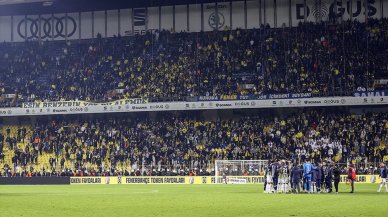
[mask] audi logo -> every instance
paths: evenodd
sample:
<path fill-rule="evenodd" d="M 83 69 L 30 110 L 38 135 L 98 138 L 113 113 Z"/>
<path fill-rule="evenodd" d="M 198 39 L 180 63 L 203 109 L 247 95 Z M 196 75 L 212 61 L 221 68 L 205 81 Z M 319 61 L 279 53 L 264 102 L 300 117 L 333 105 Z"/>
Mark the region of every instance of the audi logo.
<path fill-rule="evenodd" d="M 77 24 L 74 18 L 67 16 L 59 17 L 55 17 L 54 16 L 47 18 L 42 18 L 44 17 L 34 19 L 30 18 L 26 18 L 20 21 L 17 27 L 18 33 L 21 38 L 30 40 L 31 39 L 39 39 L 39 28 L 41 29 L 40 36 L 41 39 L 62 37 L 63 38 L 70 37 L 74 35 L 77 29 Z M 68 25 L 66 34 L 66 29 L 65 25 L 67 20 Z M 24 30 L 27 24 L 27 32 Z"/>

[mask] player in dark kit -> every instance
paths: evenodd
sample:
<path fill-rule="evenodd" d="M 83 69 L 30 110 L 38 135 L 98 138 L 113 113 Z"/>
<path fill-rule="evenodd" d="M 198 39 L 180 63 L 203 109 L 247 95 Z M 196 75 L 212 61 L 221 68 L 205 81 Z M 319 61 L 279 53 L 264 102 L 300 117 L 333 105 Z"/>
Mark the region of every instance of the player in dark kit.
<path fill-rule="evenodd" d="M 325 167 L 324 168 L 325 181 L 326 191 L 329 193 L 333 192 L 332 191 L 332 172 L 331 165 L 329 164 Z"/>
<path fill-rule="evenodd" d="M 326 191 L 325 180 L 324 167 L 326 166 L 326 162 L 323 162 L 322 166 L 321 164 L 321 168 L 320 172 L 321 176 L 320 176 L 321 178 L 321 182 L 320 180 L 321 187 L 320 185 L 321 189 L 321 193 L 322 191 L 324 192 Z"/>
<path fill-rule="evenodd" d="M 340 173 L 341 173 L 339 169 L 335 164 L 332 169 L 332 171 L 334 178 L 334 185 L 336 193 L 338 194 L 338 188 L 340 180 Z"/>
<path fill-rule="evenodd" d="M 314 167 L 313 174 L 313 183 L 314 183 L 316 184 L 312 186 L 316 188 L 314 190 L 318 193 L 320 193 L 321 188 L 321 184 L 322 168 L 319 162 L 315 168 Z"/>
<path fill-rule="evenodd" d="M 279 171 L 278 171 L 280 167 L 280 163 L 279 165 L 278 161 L 275 161 L 272 165 L 272 170 L 271 172 L 273 180 L 273 187 L 275 192 L 277 191 L 278 179 Z"/>
<path fill-rule="evenodd" d="M 264 182 L 264 192 L 270 193 L 269 192 L 273 190 L 271 189 L 269 188 L 272 188 L 272 173 L 271 175 L 272 170 L 272 166 L 269 164 L 265 167 Z M 269 160 L 268 163 L 270 163 Z"/>
<path fill-rule="evenodd" d="M 380 188 L 379 186 L 378 192 L 380 192 L 383 185 L 385 186 L 387 193 L 388 191 L 387 179 L 388 177 L 388 170 L 385 164 L 383 163 L 381 163 L 380 166 L 379 176 L 381 179 Z"/>
<path fill-rule="evenodd" d="M 291 176 L 290 174 L 292 186 L 292 193 L 296 193 L 296 188 L 298 191 L 299 194 L 300 192 L 300 182 L 303 175 L 303 170 L 300 165 L 295 164 L 294 165 L 291 170 Z"/>

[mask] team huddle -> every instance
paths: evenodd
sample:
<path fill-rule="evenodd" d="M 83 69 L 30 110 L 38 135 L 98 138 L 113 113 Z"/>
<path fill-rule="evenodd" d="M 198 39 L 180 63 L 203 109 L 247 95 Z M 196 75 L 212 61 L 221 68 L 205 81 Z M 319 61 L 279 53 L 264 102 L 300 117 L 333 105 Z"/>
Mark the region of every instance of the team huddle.
<path fill-rule="evenodd" d="M 308 193 L 319 193 L 324 192 L 329 193 L 333 192 L 333 180 L 334 184 L 335 192 L 338 193 L 341 172 L 338 166 L 334 163 L 325 161 L 325 162 L 313 164 L 308 158 L 302 165 L 298 164 L 295 162 L 292 163 L 284 161 L 274 161 L 268 165 L 265 171 L 264 193 L 300 193 L 301 191 Z M 356 171 L 354 165 L 350 164 L 349 163 L 347 173 L 347 181 L 351 186 L 351 193 L 354 193 L 354 183 L 356 179 Z M 388 187 L 386 181 L 388 173 L 387 167 L 382 163 L 380 167 L 380 171 L 381 183 L 378 191 L 379 193 L 383 185 L 385 186 L 387 193 L 388 191 Z"/>

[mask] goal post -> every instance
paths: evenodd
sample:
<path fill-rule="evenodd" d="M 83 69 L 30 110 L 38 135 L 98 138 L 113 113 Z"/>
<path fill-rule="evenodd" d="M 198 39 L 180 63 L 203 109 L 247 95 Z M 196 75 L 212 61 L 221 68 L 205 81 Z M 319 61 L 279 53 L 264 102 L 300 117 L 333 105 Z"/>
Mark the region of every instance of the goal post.
<path fill-rule="evenodd" d="M 265 169 L 268 164 L 268 160 L 215 160 L 215 183 L 225 183 L 225 178 L 229 180 L 233 181 L 233 183 L 244 183 L 243 181 L 238 179 L 238 177 L 245 176 L 258 176 L 264 174 Z"/>

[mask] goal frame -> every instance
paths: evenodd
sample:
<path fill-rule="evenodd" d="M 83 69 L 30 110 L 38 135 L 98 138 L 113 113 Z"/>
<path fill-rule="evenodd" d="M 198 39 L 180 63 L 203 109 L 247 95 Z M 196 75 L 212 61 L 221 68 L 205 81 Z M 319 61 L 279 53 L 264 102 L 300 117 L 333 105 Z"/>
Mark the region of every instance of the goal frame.
<path fill-rule="evenodd" d="M 255 168 L 259 169 L 263 172 L 268 164 L 268 160 L 215 160 L 215 165 L 214 163 L 215 171 L 215 183 L 223 183 L 223 177 L 239 177 L 243 176 L 242 172 L 251 166 Z M 228 167 L 227 171 L 230 171 L 230 169 L 234 170 L 236 172 L 233 174 L 224 174 L 225 166 L 226 166 Z M 252 176 L 250 173 L 248 176 Z"/>

